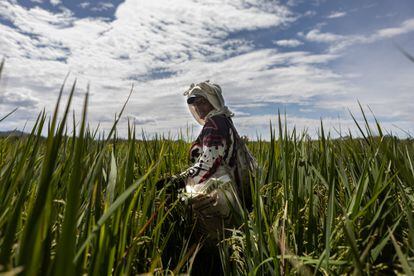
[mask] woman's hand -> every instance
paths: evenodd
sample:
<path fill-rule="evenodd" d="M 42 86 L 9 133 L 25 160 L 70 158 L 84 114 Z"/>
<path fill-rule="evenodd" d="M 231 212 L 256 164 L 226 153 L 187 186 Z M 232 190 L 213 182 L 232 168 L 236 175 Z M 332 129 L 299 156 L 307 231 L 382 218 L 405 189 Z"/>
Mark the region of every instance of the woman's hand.
<path fill-rule="evenodd" d="M 190 202 L 193 210 L 203 218 L 207 219 L 216 218 L 220 218 L 227 219 L 230 215 L 230 207 L 227 201 L 224 197 L 224 193 L 215 189 L 212 193 L 199 195 L 193 198 Z"/>

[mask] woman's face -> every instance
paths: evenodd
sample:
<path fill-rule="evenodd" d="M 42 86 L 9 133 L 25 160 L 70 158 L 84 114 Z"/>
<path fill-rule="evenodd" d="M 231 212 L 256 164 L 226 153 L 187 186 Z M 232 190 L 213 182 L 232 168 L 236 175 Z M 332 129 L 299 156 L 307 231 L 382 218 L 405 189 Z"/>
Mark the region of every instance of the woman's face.
<path fill-rule="evenodd" d="M 199 97 L 201 98 L 195 100 L 193 103 L 195 109 L 201 119 L 204 119 L 207 114 L 212 110 L 215 108 L 210 104 L 210 103 L 208 100 L 203 97 Z"/>

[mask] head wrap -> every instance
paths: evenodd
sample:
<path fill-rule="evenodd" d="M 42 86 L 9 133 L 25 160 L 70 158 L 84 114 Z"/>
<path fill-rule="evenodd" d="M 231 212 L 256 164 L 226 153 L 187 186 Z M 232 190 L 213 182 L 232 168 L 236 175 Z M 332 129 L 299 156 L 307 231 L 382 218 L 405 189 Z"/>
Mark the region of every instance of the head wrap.
<path fill-rule="evenodd" d="M 206 98 L 214 108 L 213 110 L 208 113 L 204 119 L 205 120 L 201 119 L 191 104 L 189 106 L 190 111 L 198 122 L 202 125 L 204 125 L 204 121 L 208 118 L 216 115 L 223 114 L 229 117 L 235 116 L 234 115 L 225 104 L 224 99 L 222 95 L 222 91 L 219 85 L 212 83 L 208 80 L 197 84 L 191 84 L 189 89 L 184 92 L 184 96 L 187 96 L 187 99 L 196 96 L 200 96 Z"/>

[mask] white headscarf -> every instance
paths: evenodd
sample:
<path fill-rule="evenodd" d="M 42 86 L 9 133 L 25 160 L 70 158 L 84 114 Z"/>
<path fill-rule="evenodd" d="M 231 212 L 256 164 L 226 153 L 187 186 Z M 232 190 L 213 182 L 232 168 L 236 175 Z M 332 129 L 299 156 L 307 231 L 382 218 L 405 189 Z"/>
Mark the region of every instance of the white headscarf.
<path fill-rule="evenodd" d="M 187 96 L 187 99 L 192 96 L 201 96 L 207 99 L 214 108 L 214 109 L 207 114 L 204 120 L 200 118 L 193 105 L 189 104 L 190 111 L 198 123 L 204 125 L 206 119 L 213 116 L 221 114 L 225 114 L 228 118 L 234 116 L 234 113 L 229 110 L 225 103 L 220 86 L 216 84 L 212 83 L 208 80 L 197 84 L 191 84 L 189 89 L 184 92 L 184 96 Z"/>

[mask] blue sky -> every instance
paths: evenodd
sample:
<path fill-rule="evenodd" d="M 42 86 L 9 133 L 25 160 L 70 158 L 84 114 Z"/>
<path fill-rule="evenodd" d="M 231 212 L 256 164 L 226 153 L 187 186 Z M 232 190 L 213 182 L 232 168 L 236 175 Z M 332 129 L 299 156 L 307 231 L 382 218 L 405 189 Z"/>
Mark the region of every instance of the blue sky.
<path fill-rule="evenodd" d="M 122 135 L 126 133 L 126 119 L 133 119 L 138 128 L 150 133 L 177 133 L 177 129 L 193 126 L 198 129 L 186 107 L 182 94 L 191 83 L 209 79 L 221 85 L 227 104 L 236 114 L 234 120 L 241 134 L 255 137 L 258 132 L 267 138 L 269 121 L 275 122 L 278 109 L 286 113 L 289 126 L 307 130 L 314 136 L 322 118 L 326 126 L 335 134 L 335 129 L 356 131 L 349 112 L 360 118 L 358 99 L 364 107 L 369 106 L 387 131 L 403 136 L 405 131 L 412 135 L 414 131 L 413 101 L 414 65 L 397 50 L 396 44 L 414 55 L 414 2 L 410 0 L 357 1 L 289 0 L 283 1 L 245 0 L 220 1 L 216 0 L 89 1 L 37 0 L 2 0 L 0 4 L 0 57 L 5 56 L 6 64 L 0 84 L 0 116 L 19 106 L 18 111 L 0 125 L 0 130 L 30 127 L 39 112 L 44 108 L 50 112 L 56 100 L 59 88 L 66 74 L 70 72 L 69 82 L 78 79 L 78 92 L 75 98 L 74 109 L 79 115 L 83 94 L 89 82 L 91 86 L 89 118 L 91 125 L 107 129 L 126 98 L 132 84 L 136 87 L 118 131 Z"/>

